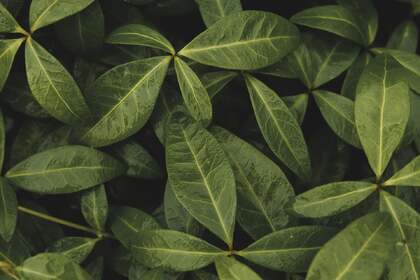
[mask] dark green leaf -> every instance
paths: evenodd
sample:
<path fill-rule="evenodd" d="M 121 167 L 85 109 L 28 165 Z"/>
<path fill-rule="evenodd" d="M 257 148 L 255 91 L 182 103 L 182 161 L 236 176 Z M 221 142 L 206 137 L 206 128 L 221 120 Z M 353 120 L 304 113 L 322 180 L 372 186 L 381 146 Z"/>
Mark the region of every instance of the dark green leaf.
<path fill-rule="evenodd" d="M 1 92 L 5 84 L 8 77 L 16 54 L 19 48 L 23 41 L 23 39 L 11 39 L 7 40 L 0 40 L 0 92 Z"/>
<path fill-rule="evenodd" d="M 4 179 L 0 177 L 0 235 L 7 243 L 11 240 L 14 234 L 17 221 L 17 213 L 18 209 L 17 200 L 15 192 L 11 185 Z"/>
<path fill-rule="evenodd" d="M 396 27 L 394 31 L 388 41 L 386 47 L 392 49 L 396 49 L 413 53 L 415 53 L 417 48 L 418 40 L 418 31 L 416 26 L 413 21 L 404 21 Z"/>
<path fill-rule="evenodd" d="M 66 237 L 57 241 L 47 248 L 47 252 L 55 253 L 59 253 L 67 257 L 76 263 L 80 263 L 84 261 L 91 252 L 95 245 L 98 240 L 96 239 L 81 237 Z"/>
<path fill-rule="evenodd" d="M 207 27 L 211 26 L 213 24 L 222 18 L 229 16 L 237 12 L 243 11 L 242 10 L 241 0 L 196 0 L 203 20 Z"/>
<path fill-rule="evenodd" d="M 290 96 L 287 96 L 282 98 L 284 102 L 288 107 L 290 111 L 295 117 L 299 124 L 302 125 L 306 112 L 308 105 L 308 103 L 309 95 L 304 93 L 303 94 L 299 94 Z"/>
<path fill-rule="evenodd" d="M 213 72 L 207 73 L 201 76 L 200 79 L 204 87 L 205 87 L 210 98 L 211 99 L 218 93 L 231 81 L 238 75 L 237 72 L 229 71 L 216 71 L 218 72 Z"/>
<path fill-rule="evenodd" d="M 371 61 L 372 57 L 368 52 L 362 52 L 356 60 L 355 60 L 353 64 L 348 70 L 345 77 L 341 90 L 341 94 L 346 97 L 352 99 L 350 100 L 354 100 L 356 95 L 356 90 L 357 84 L 364 69 L 369 63 Z"/>
<path fill-rule="evenodd" d="M 251 269 L 247 266 L 237 261 L 232 257 L 218 257 L 215 263 L 217 272 L 220 280 L 238 280 L 242 279 L 253 280 L 262 280 L 262 278 Z"/>
<path fill-rule="evenodd" d="M 6 32 L 11 33 L 19 33 L 26 34 L 26 31 L 18 24 L 14 18 L 2 3 L 0 3 L 0 33 Z"/>

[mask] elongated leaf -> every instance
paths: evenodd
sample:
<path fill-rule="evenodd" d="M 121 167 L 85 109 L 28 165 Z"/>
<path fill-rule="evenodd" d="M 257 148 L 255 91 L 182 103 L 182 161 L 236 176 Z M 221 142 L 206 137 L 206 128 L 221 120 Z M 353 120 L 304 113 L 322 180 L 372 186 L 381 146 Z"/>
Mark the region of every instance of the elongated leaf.
<path fill-rule="evenodd" d="M 0 33 L 6 32 L 11 33 L 19 33 L 26 34 L 26 31 L 19 25 L 15 19 L 1 2 L 0 5 Z"/>
<path fill-rule="evenodd" d="M 163 36 L 158 32 L 151 28 L 147 26 L 138 24 L 131 24 L 120 27 L 115 30 L 107 37 L 106 42 L 111 44 L 136 45 L 143 46 L 160 49 L 171 54 L 175 54 L 174 48 L 170 42 Z"/>
<path fill-rule="evenodd" d="M 79 89 L 75 81 L 67 71 L 60 63 L 60 62 L 49 53 L 40 45 L 32 39 L 29 38 L 26 43 L 25 58 L 28 81 L 30 87 L 33 95 L 39 104 L 52 116 L 65 123 L 79 125 L 89 119 L 89 110 Z"/>
<path fill-rule="evenodd" d="M 23 41 L 23 39 L 11 39 L 9 40 L 0 40 L 0 92 L 1 92 L 5 84 L 12 66 L 14 59 L 15 56 L 19 48 Z"/>
<path fill-rule="evenodd" d="M 269 233 L 276 231 L 285 227 L 289 221 L 289 218 L 285 211 L 285 206 L 294 195 L 293 189 L 281 169 L 268 158 L 256 149 L 244 141 L 220 127 L 212 127 L 211 131 L 216 138 L 220 143 L 228 156 L 234 172 L 237 183 L 238 203 L 237 221 L 255 240 Z"/>
<path fill-rule="evenodd" d="M 94 0 L 35 0 L 31 2 L 29 17 L 29 21 L 32 33 L 40 28 L 47 26 L 67 17 L 77 13 L 84 9 L 91 4 Z"/>
<path fill-rule="evenodd" d="M 270 148 L 281 161 L 292 171 L 302 179 L 309 179 L 311 172 L 310 161 L 306 144 L 302 132 L 296 119 L 278 95 L 263 83 L 257 79 L 249 75 L 245 75 L 246 82 L 251 99 L 254 112 L 263 136 Z"/>
<path fill-rule="evenodd" d="M 200 63 L 214 66 L 222 68 L 233 69 L 250 70 L 265 67 L 278 61 L 297 46 L 299 39 L 299 34 L 297 28 L 282 17 L 268 12 L 254 11 L 243 11 L 222 19 L 211 26 L 205 31 L 199 35 L 179 52 L 179 55 L 188 57 Z"/>
<path fill-rule="evenodd" d="M 315 226 L 301 226 L 286 229 L 272 233 L 258 240 L 243 250 L 238 252 L 237 254 L 259 265 L 275 270 L 291 272 L 302 272 L 306 271 L 313 258 L 317 252 L 323 245 L 327 241 L 336 233 L 336 230 L 327 227 Z"/>
<path fill-rule="evenodd" d="M 397 243 L 396 250 L 397 250 L 398 258 L 391 264 L 389 274 L 389 279 L 393 280 L 400 279 L 408 279 L 417 280 L 420 276 L 420 262 L 418 261 L 420 258 L 420 248 L 418 245 L 420 241 L 419 229 L 420 225 L 420 216 L 414 209 L 410 207 L 403 201 L 383 191 L 381 194 L 381 210 L 390 213 L 397 228 L 400 236 L 401 243 Z"/>
<path fill-rule="evenodd" d="M 224 152 L 215 138 L 197 123 L 179 113 L 172 117 L 168 133 L 166 147 L 166 161 L 169 183 L 173 189 L 178 200 L 187 210 L 193 217 L 231 246 L 234 227 L 236 204 L 236 195 L 234 175 L 227 158 Z"/>
<path fill-rule="evenodd" d="M 0 235 L 7 243 L 11 240 L 15 231 L 17 220 L 17 200 L 16 195 L 11 185 L 4 179 L 0 177 Z"/>
<path fill-rule="evenodd" d="M 135 258 L 140 262 L 152 268 L 162 267 L 177 271 L 189 271 L 198 269 L 212 263 L 216 257 L 226 254 L 226 253 L 203 240 L 188 234 L 170 230 L 155 230 L 151 231 L 144 231 L 136 235 L 135 239 L 130 247 L 130 250 Z"/>
<path fill-rule="evenodd" d="M 365 199 L 374 192 L 377 188 L 376 184 L 373 184 L 369 182 L 360 182 L 347 181 L 343 182 L 332 183 L 314 188 L 297 196 L 291 207 L 292 212 L 305 217 L 316 218 L 324 217 L 337 214 L 353 207 Z"/>
<path fill-rule="evenodd" d="M 387 43 L 386 48 L 395 49 L 408 52 L 415 53 L 417 48 L 418 40 L 418 30 L 415 23 L 412 21 L 404 21 L 396 27 L 392 34 Z"/>
<path fill-rule="evenodd" d="M 290 111 L 295 117 L 299 124 L 301 125 L 304 119 L 308 105 L 309 94 L 303 93 L 301 94 L 294 95 L 290 96 L 287 96 L 282 98 L 285 103 L 288 107 Z"/>
<path fill-rule="evenodd" d="M 120 175 L 125 171 L 125 167 L 118 161 L 104 153 L 88 147 L 73 145 L 75 146 L 64 146 L 48 150 L 34 155 L 21 162 L 12 168 L 6 173 L 6 177 L 14 184 L 26 190 L 39 193 L 47 193 L 54 194 L 75 192 L 98 185 Z"/>
<path fill-rule="evenodd" d="M 355 105 L 355 116 L 357 131 L 359 135 L 361 143 L 369 161 L 370 166 L 378 178 L 382 175 L 394 151 L 399 144 L 403 136 L 410 112 L 410 99 L 408 87 L 409 86 L 392 77 L 393 65 L 388 57 L 383 55 L 375 58 L 367 67 L 364 71 L 358 84 Z"/>
<path fill-rule="evenodd" d="M 311 280 L 338 279 L 357 279 L 364 280 L 379 279 L 381 275 L 393 245 L 395 238 L 392 222 L 389 214 L 376 212 L 362 217 L 356 220 L 349 225 L 325 244 L 316 256 L 311 265 L 306 279 Z M 331 262 L 331 256 L 334 256 L 335 261 Z"/>
<path fill-rule="evenodd" d="M 47 248 L 47 252 L 59 253 L 64 255 L 76 263 L 80 263 L 83 262 L 93 249 L 98 239 L 87 238 L 83 237 L 66 237 L 59 240 Z"/>
<path fill-rule="evenodd" d="M 419 187 L 420 185 L 420 156 L 419 156 L 415 158 L 404 167 L 393 175 L 393 176 L 382 184 L 385 186 L 408 186 Z"/>
<path fill-rule="evenodd" d="M 203 20 L 207 27 L 211 26 L 213 24 L 222 18 L 229 16 L 234 13 L 242 11 L 242 6 L 240 0 L 197 0 L 196 3 L 198 4 L 199 10 L 203 19 Z"/>
<path fill-rule="evenodd" d="M 98 78 L 88 91 L 87 100 L 91 105 L 96 121 L 94 125 L 86 129 L 81 137 L 82 140 L 92 146 L 98 147 L 112 144 L 130 136 L 142 128 L 150 116 L 159 93 L 160 88 L 163 82 L 171 57 L 155 57 L 149 59 L 139 60 L 118 66 L 113 68 Z"/>
<path fill-rule="evenodd" d="M 204 87 L 205 87 L 210 98 L 211 99 L 218 93 L 231 81 L 238 75 L 237 72 L 229 71 L 216 71 L 218 72 L 213 72 L 207 73 L 201 76 L 200 79 Z"/>
<path fill-rule="evenodd" d="M 238 280 L 242 279 L 253 280 L 261 280 L 263 279 L 250 268 L 231 257 L 221 257 L 217 259 L 215 263 L 217 272 L 220 280 Z"/>
<path fill-rule="evenodd" d="M 108 203 L 106 191 L 104 185 L 100 185 L 83 192 L 81 199 L 81 211 L 86 221 L 89 225 L 95 229 L 99 230 L 99 231 L 104 229 L 108 214 Z"/>
<path fill-rule="evenodd" d="M 324 118 L 332 130 L 342 139 L 347 143 L 357 148 L 361 148 L 361 144 L 358 136 L 355 122 L 354 109 L 354 102 L 346 97 L 327 91 L 320 90 L 313 92 L 316 102 Z"/>
<path fill-rule="evenodd" d="M 210 122 L 212 117 L 212 105 L 208 94 L 206 89 L 203 85 L 198 77 L 188 65 L 184 61 L 177 57 L 175 59 L 175 67 L 178 81 L 179 85 L 185 104 L 189 111 L 192 117 L 196 120 L 202 122 L 206 124 Z"/>
<path fill-rule="evenodd" d="M 341 90 L 341 94 L 346 97 L 352 99 L 350 100 L 354 100 L 356 95 L 356 90 L 358 82 L 362 73 L 364 69 L 368 64 L 372 58 L 372 56 L 367 52 L 362 52 L 356 60 L 355 60 L 353 64 L 348 70 L 345 77 Z"/>

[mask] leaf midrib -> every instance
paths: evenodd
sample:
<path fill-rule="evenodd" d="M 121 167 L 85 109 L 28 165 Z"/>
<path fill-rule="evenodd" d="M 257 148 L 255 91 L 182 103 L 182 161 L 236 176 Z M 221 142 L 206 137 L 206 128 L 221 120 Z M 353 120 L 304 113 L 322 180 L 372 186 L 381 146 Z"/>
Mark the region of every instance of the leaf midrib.
<path fill-rule="evenodd" d="M 71 170 L 71 171 L 78 170 L 85 170 L 83 169 L 90 170 L 101 170 L 108 169 L 113 170 L 114 168 L 113 167 L 105 166 L 77 166 L 75 167 L 68 167 L 53 169 L 44 170 L 33 172 L 15 172 L 7 173 L 6 176 L 8 178 L 12 178 L 26 176 L 42 175 L 45 174 L 59 172 L 63 172 Z"/>
<path fill-rule="evenodd" d="M 31 28 L 32 33 L 33 32 L 37 29 L 38 29 L 38 26 L 37 26 L 40 21 L 52 8 L 54 6 L 57 4 L 58 0 L 54 0 L 54 2 L 53 2 L 45 9 L 34 23 Z"/>

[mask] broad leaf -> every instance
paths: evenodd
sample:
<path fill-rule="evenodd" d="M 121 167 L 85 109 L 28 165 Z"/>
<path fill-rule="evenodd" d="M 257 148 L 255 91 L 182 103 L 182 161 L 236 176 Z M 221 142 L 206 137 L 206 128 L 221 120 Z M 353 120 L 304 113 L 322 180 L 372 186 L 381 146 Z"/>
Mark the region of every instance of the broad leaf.
<path fill-rule="evenodd" d="M 0 33 L 6 32 L 7 33 L 19 33 L 26 34 L 26 32 L 17 22 L 7 9 L 1 2 L 0 4 Z"/>
<path fill-rule="evenodd" d="M 34 155 L 17 164 L 6 173 L 6 177 L 14 184 L 28 191 L 39 193 L 55 194 L 76 192 L 100 184 L 120 175 L 125 171 L 125 167 L 121 163 L 110 156 L 97 150 L 87 147 L 73 145 L 75 146 L 64 146 L 48 150 Z"/>
<path fill-rule="evenodd" d="M 108 214 L 108 203 L 106 191 L 104 185 L 100 185 L 85 191 L 81 194 L 81 211 L 83 216 L 85 220 L 90 226 L 99 231 L 104 229 Z"/>
<path fill-rule="evenodd" d="M 353 100 L 355 99 L 356 93 L 357 84 L 364 69 L 369 63 L 372 59 L 372 55 L 367 52 L 362 52 L 359 56 L 353 63 L 353 64 L 348 70 L 346 74 L 345 79 L 341 88 L 341 94 L 344 96 Z"/>
<path fill-rule="evenodd" d="M 12 186 L 4 179 L 0 177 L 0 235 L 7 243 L 11 240 L 15 231 L 17 220 L 18 213 L 17 215 L 18 208 L 16 195 L 14 190 Z"/>
<path fill-rule="evenodd" d="M 205 87 L 210 98 L 211 99 L 218 93 L 230 82 L 236 77 L 237 77 L 238 73 L 237 72 L 229 71 L 219 71 L 215 72 L 210 72 L 205 74 L 200 77 L 200 79 L 204 87 Z"/>
<path fill-rule="evenodd" d="M 179 52 L 179 55 L 187 57 L 200 63 L 223 68 L 232 69 L 249 70 L 261 68 L 277 62 L 296 47 L 299 41 L 299 34 L 297 28 L 285 19 L 277 15 L 268 12 L 256 11 L 243 11 L 222 19 L 211 26 L 205 31 L 199 35 Z"/>
<path fill-rule="evenodd" d="M 237 12 L 243 11 L 242 10 L 241 0 L 197 0 L 198 7 L 204 22 L 208 28 L 210 26 L 222 18 L 229 16 Z"/>
<path fill-rule="evenodd" d="M 301 94 L 294 95 L 290 96 L 287 96 L 282 98 L 284 102 L 288 107 L 290 111 L 295 117 L 299 124 L 302 125 L 305 116 L 308 105 L 309 94 L 303 93 Z"/>
<path fill-rule="evenodd" d="M 67 257 L 76 263 L 82 263 L 92 251 L 95 245 L 98 240 L 90 238 L 82 237 L 66 237 L 57 241 L 47 248 L 46 252 L 55 253 L 59 253 Z"/>
<path fill-rule="evenodd" d="M 10 72 L 16 54 L 19 48 L 23 41 L 23 39 L 11 39 L 7 40 L 0 40 L 0 92 L 1 92 L 5 84 Z"/>
<path fill-rule="evenodd" d="M 408 186 L 419 187 L 420 185 L 420 156 L 419 156 L 415 158 L 404 167 L 393 175 L 390 179 L 386 180 L 383 184 L 385 186 Z"/>
<path fill-rule="evenodd" d="M 222 280 L 238 280 L 242 279 L 253 280 L 262 280 L 262 278 L 252 270 L 252 269 L 236 260 L 232 257 L 220 257 L 216 259 L 215 264 L 219 279 Z"/>
<path fill-rule="evenodd" d="M 415 23 L 412 21 L 404 21 L 396 27 L 392 34 L 387 43 L 386 48 L 395 49 L 408 52 L 415 53 L 417 48 L 418 42 L 418 30 Z"/>

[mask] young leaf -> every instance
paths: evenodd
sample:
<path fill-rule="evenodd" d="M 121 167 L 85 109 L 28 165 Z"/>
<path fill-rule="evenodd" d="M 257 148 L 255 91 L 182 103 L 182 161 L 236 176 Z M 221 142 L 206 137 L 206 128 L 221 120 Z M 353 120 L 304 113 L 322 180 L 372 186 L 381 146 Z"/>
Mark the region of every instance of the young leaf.
<path fill-rule="evenodd" d="M 346 97 L 352 100 L 354 100 L 356 95 L 356 90 L 357 84 L 364 69 L 369 63 L 372 59 L 372 55 L 367 52 L 362 52 L 359 56 L 353 63 L 351 67 L 348 70 L 346 74 L 345 79 L 341 88 L 341 94 Z"/>
<path fill-rule="evenodd" d="M 247 266 L 237 261 L 232 257 L 218 257 L 215 263 L 218 276 L 220 280 L 238 280 L 242 279 L 253 280 L 263 280 L 260 276 Z"/>
<path fill-rule="evenodd" d="M 17 220 L 17 200 L 15 192 L 12 186 L 4 179 L 0 177 L 0 235 L 7 243 L 11 240 L 15 231 Z"/>
<path fill-rule="evenodd" d="M 358 204 L 374 192 L 377 188 L 376 184 L 373 184 L 369 182 L 357 182 L 348 181 L 342 182 L 332 183 L 314 188 L 297 196 L 291 206 L 291 210 L 296 214 L 306 217 L 315 218 L 319 218 L 334 215 L 344 211 Z"/>
<path fill-rule="evenodd" d="M 394 243 L 395 235 L 390 214 L 376 212 L 362 217 L 354 221 L 343 230 L 326 243 L 318 253 L 310 266 L 306 279 L 310 280 L 343 279 L 361 279 L 365 280 L 372 279 L 379 279 Z M 334 261 L 331 263 L 331 256 L 334 256 Z"/>
<path fill-rule="evenodd" d="M 10 72 L 16 54 L 20 46 L 24 40 L 25 39 L 11 39 L 7 40 L 0 40 L 0 92 L 1 92 L 5 84 Z"/>
<path fill-rule="evenodd" d="M 419 187 L 420 185 L 420 156 L 419 156 L 415 158 L 404 167 L 393 175 L 390 179 L 386 180 L 383 184 L 385 186 L 406 186 Z"/>
<path fill-rule="evenodd" d="M 0 33 L 19 33 L 26 34 L 26 32 L 17 22 L 4 5 L 0 2 Z"/>
<path fill-rule="evenodd" d="M 60 20 L 77 13 L 81 11 L 91 4 L 95 0 L 74 0 L 70 1 L 56 0 L 35 0 L 31 2 L 29 17 L 29 21 L 32 33 L 41 28 L 54 23 Z"/>
<path fill-rule="evenodd" d="M 72 77 L 56 58 L 55 58 L 40 45 L 32 39 L 28 38 L 26 44 L 25 55 L 25 59 L 28 82 L 33 95 L 39 104 L 50 114 L 62 122 L 75 125 L 79 125 L 89 119 L 89 109 L 87 106 L 78 86 Z"/>
<path fill-rule="evenodd" d="M 72 145 L 74 146 L 64 146 L 48 150 L 34 155 L 21 162 L 12 168 L 6 173 L 6 177 L 14 184 L 28 191 L 39 193 L 58 194 L 75 192 L 86 189 L 110 180 L 124 173 L 125 168 L 121 163 L 110 156 L 104 153 L 94 149 L 82 146 Z"/>
<path fill-rule="evenodd" d="M 392 74 L 393 66 L 389 57 L 382 55 L 375 58 L 365 69 L 358 83 L 355 105 L 355 116 L 357 131 L 359 135 L 361 143 L 369 161 L 369 163 L 377 178 L 380 178 L 388 163 L 393 153 L 399 144 L 403 136 L 410 113 L 410 99 L 408 86 L 404 83 L 394 78 Z M 395 104 L 399 104 L 396 108 Z"/>
<path fill-rule="evenodd" d="M 198 7 L 201 15 L 206 26 L 208 27 L 210 26 L 222 18 L 229 16 L 237 12 L 243 11 L 242 10 L 241 0 L 197 0 Z"/>
<path fill-rule="evenodd" d="M 257 79 L 245 73 L 245 79 L 252 103 L 253 109 L 263 136 L 270 148 L 279 159 L 292 171 L 302 179 L 309 179 L 311 172 L 311 166 L 307 147 L 302 132 L 296 119 L 278 95 L 263 83 Z"/>
<path fill-rule="evenodd" d="M 231 81 L 236 77 L 237 77 L 238 73 L 237 72 L 229 71 L 216 71 L 218 72 L 213 72 L 207 73 L 201 76 L 200 79 L 208 94 L 211 100 L 217 93 L 218 93 Z"/>
<path fill-rule="evenodd" d="M 120 27 L 115 30 L 107 37 L 106 42 L 110 44 L 114 44 L 133 45 L 143 46 L 160 49 L 173 55 L 175 54 L 174 48 L 170 42 L 163 36 L 158 32 L 151 28 L 147 26 L 139 24 L 131 24 Z"/>
<path fill-rule="evenodd" d="M 100 231 L 104 229 L 108 214 L 108 203 L 106 191 L 104 185 L 100 185 L 83 192 L 81 198 L 81 211 L 87 223 L 92 227 Z"/>
<path fill-rule="evenodd" d="M 303 94 L 299 94 L 290 96 L 287 96 L 282 98 L 284 102 L 285 103 L 300 125 L 302 125 L 306 112 L 308 105 L 309 94 L 304 93 Z"/>
<path fill-rule="evenodd" d="M 118 66 L 113 68 L 98 78 L 88 91 L 87 99 L 88 103 L 92 105 L 92 110 L 96 120 L 95 124 L 82 132 L 81 140 L 92 146 L 97 147 L 109 145 L 122 140 L 130 136 L 135 133 L 144 126 L 151 114 L 165 76 L 171 57 L 156 57 L 148 59 L 140 60 Z"/>
<path fill-rule="evenodd" d="M 416 25 L 413 21 L 404 21 L 396 27 L 392 34 L 387 43 L 386 48 L 392 49 L 396 49 L 413 53 L 415 53 L 417 48 L 418 40 L 418 31 Z"/>
<path fill-rule="evenodd" d="M 180 113 L 172 116 L 171 122 L 168 133 L 166 147 L 166 161 L 169 183 L 173 189 L 178 200 L 196 220 L 197 220 L 218 236 L 231 247 L 233 235 L 236 207 L 236 196 L 235 181 L 232 169 L 224 152 L 220 145 L 217 141 L 211 134 L 189 118 Z"/>
<path fill-rule="evenodd" d="M 299 33 L 296 27 L 285 19 L 277 15 L 268 12 L 256 11 L 243 11 L 221 19 L 199 35 L 179 52 L 179 55 L 187 57 L 200 63 L 227 69 L 251 70 L 265 67 L 278 61 L 297 46 L 299 39 Z"/>
<path fill-rule="evenodd" d="M 194 119 L 203 123 L 207 124 L 211 121 L 212 115 L 212 105 L 207 91 L 194 71 L 181 59 L 177 57 L 175 59 L 175 65 L 176 73 L 179 85 L 185 104 L 189 111 L 191 115 Z"/>
<path fill-rule="evenodd" d="M 54 243 L 48 247 L 46 251 L 52 253 L 59 253 L 67 257 L 76 263 L 80 263 L 84 261 L 91 252 L 95 245 L 98 240 L 96 239 L 81 237 L 66 237 L 59 240 Z"/>
<path fill-rule="evenodd" d="M 278 231 L 270 234 L 260 239 L 237 253 L 240 256 L 244 257 L 250 261 L 265 267 L 275 270 L 291 272 L 305 272 L 316 253 L 323 245 L 328 240 L 336 233 L 336 230 L 327 227 L 315 226 L 299 226 Z"/>

